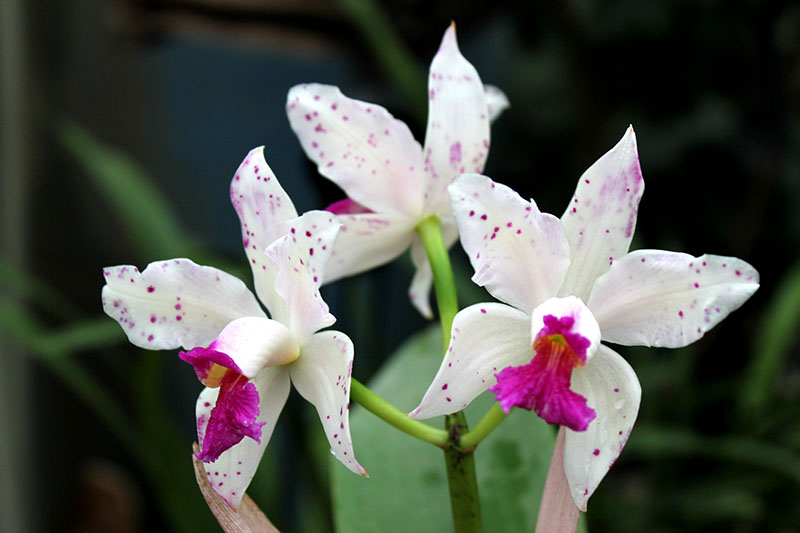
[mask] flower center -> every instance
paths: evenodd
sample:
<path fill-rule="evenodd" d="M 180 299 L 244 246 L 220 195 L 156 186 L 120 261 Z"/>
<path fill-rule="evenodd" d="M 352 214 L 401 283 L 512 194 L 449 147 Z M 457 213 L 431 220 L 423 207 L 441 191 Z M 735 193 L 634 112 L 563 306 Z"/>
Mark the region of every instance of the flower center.
<path fill-rule="evenodd" d="M 516 367 L 508 367 L 496 374 L 497 384 L 488 389 L 493 392 L 504 411 L 509 412 L 511 408 L 517 406 L 534 411 L 548 423 L 563 425 L 577 431 L 583 431 L 596 416 L 595 411 L 587 406 L 584 397 L 570 390 L 571 376 L 573 370 L 582 368 L 586 360 L 586 351 L 591 342 L 579 333 L 572 330 L 575 321 L 572 316 L 557 317 L 553 315 L 545 315 L 544 326 L 536 336 L 532 345 L 534 356 L 529 364 Z"/>

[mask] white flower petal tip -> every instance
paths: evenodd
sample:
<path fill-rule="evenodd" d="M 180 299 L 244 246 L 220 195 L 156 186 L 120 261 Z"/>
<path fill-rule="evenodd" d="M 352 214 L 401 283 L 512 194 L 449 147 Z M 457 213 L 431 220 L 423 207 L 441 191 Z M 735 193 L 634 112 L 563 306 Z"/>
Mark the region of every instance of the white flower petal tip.
<path fill-rule="evenodd" d="M 414 419 L 425 419 L 461 410 L 480 394 L 496 383 L 495 375 L 505 367 L 528 363 L 534 355 L 531 349 L 530 326 L 530 317 L 525 313 L 507 305 L 496 303 L 481 303 L 465 308 L 457 314 L 454 320 L 449 348 L 433 381 L 418 407 L 407 415 Z"/>
<path fill-rule="evenodd" d="M 644 189 L 644 184 L 637 149 L 635 135 L 631 126 L 620 141 L 610 150 L 596 161 L 580 178 L 574 195 L 561 218 L 570 247 L 571 257 L 570 267 L 558 294 L 564 295 L 573 294 L 587 301 L 594 281 L 607 270 L 612 263 L 627 254 L 634 233 L 639 205 Z"/>
<path fill-rule="evenodd" d="M 102 303 L 105 313 L 118 322 L 132 344 L 147 349 L 172 349 L 180 347 L 186 349 L 209 344 L 230 321 L 245 316 L 265 316 L 254 296 L 240 279 L 212 267 L 201 266 L 187 259 L 180 258 L 151 263 L 141 273 L 136 266 L 124 265 L 104 268 L 103 273 L 106 283 L 102 290 Z"/>
<path fill-rule="evenodd" d="M 561 222 L 552 215 L 541 213 L 533 201 L 525 201 L 513 190 L 484 176 L 466 173 L 456 178 L 448 188 L 454 216 L 458 226 L 461 242 L 475 271 L 472 281 L 486 288 L 495 298 L 528 312 L 547 298 L 554 295 L 560 286 L 569 265 L 570 252 Z"/>
<path fill-rule="evenodd" d="M 510 107 L 510 101 L 504 92 L 500 89 L 492 85 L 485 85 L 485 93 L 489 114 L 489 118 L 490 122 L 494 122 L 506 109 Z"/>
<path fill-rule="evenodd" d="M 361 475 L 366 473 L 355 457 L 349 426 L 350 388 L 354 350 L 352 342 L 346 335 L 337 331 L 325 331 L 313 335 L 304 346 L 301 357 L 289 367 L 291 378 L 298 392 L 309 402 L 315 406 L 333 455 L 346 467 L 354 473 Z"/>
<path fill-rule="evenodd" d="M 283 189 L 264 158 L 263 146 L 250 151 L 238 168 L 231 182 L 230 189 L 231 202 L 240 220 L 242 241 L 252 272 L 257 295 L 267 307 L 272 317 L 276 319 L 282 319 L 286 312 L 284 304 L 274 291 L 275 268 L 273 263 L 266 257 L 264 252 L 270 244 L 286 233 L 285 222 L 298 216 L 291 200 Z"/>
<path fill-rule="evenodd" d="M 573 373 L 572 386 L 575 391 L 588 399 L 588 404 L 596 411 L 596 417 L 584 432 L 566 431 L 564 466 L 573 499 L 578 508 L 585 513 L 588 500 L 610 468 L 618 458 L 630 434 L 638 414 L 641 397 L 641 386 L 632 368 L 622 357 L 608 347 L 601 345 L 593 358 L 584 369 Z"/>
<path fill-rule="evenodd" d="M 742 305 L 759 287 L 759 274 L 751 265 L 737 258 L 709 255 L 694 258 L 688 254 L 655 250 L 639 250 L 631 253 L 613 265 L 609 271 L 597 280 L 588 304 L 601 326 L 604 340 L 621 344 L 661 347 L 681 347 L 696 341 L 733 311 Z"/>

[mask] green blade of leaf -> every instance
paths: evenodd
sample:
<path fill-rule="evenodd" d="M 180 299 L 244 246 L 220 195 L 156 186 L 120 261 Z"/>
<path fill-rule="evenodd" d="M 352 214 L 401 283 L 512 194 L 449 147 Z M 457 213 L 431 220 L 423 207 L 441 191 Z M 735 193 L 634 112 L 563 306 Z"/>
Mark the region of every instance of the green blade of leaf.
<path fill-rule="evenodd" d="M 81 126 L 69 120 L 60 122 L 58 137 L 64 147 L 84 168 L 88 176 L 114 209 L 140 254 L 149 257 L 172 257 L 181 254 L 188 244 L 179 227 L 167 203 L 146 174 L 132 159 L 120 151 L 102 143 Z"/>
<path fill-rule="evenodd" d="M 753 357 L 747 370 L 743 373 L 744 379 L 742 394 L 739 395 L 739 412 L 754 417 L 764 412 L 775 388 L 777 378 L 784 366 L 784 362 L 791 354 L 791 345 L 795 339 L 795 333 L 800 322 L 800 265 L 796 265 L 779 285 L 772 300 L 767 308 L 753 348 Z"/>
<path fill-rule="evenodd" d="M 429 531 L 449 531 L 453 528 L 442 450 L 395 430 L 360 407 L 354 406 L 350 420 L 356 456 L 370 474 L 369 480 L 353 475 L 333 459 L 331 466 L 335 530 L 345 532 L 380 531 L 384 532 Z M 534 530 L 540 500 L 555 439 L 555 432 L 539 418 L 526 412 L 515 412 L 477 448 L 475 453 L 483 520 L 496 532 Z M 437 370 L 440 359 L 430 355 L 439 353 L 441 340 L 439 330 L 434 327 L 414 337 L 399 349 L 371 383 L 370 388 L 402 409 L 410 410 L 416 406 Z M 473 401 L 466 411 L 468 418 L 474 422 L 492 405 L 493 396 L 486 394 Z"/>

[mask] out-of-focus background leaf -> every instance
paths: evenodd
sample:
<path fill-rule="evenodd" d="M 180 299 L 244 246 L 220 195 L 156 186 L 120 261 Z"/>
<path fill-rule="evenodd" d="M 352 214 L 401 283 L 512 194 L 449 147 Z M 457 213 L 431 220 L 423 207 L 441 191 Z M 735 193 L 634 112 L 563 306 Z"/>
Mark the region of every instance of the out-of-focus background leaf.
<path fill-rule="evenodd" d="M 439 449 L 398 432 L 362 408 L 356 407 L 351 413 L 351 431 L 359 461 L 370 474 L 370 479 L 359 478 L 331 460 L 331 470 L 334 519 L 337 531 L 363 532 L 448 531 L 453 529 L 443 455 Z M 478 447 L 475 458 L 485 529 L 498 532 L 535 529 L 537 513 L 555 439 L 555 431 L 540 419 L 525 411 L 514 413 Z M 413 337 L 400 348 L 368 385 L 373 390 L 407 413 L 416 406 L 439 367 L 440 360 L 437 356 L 441 348 L 441 331 L 433 326 Z M 474 425 L 492 404 L 493 397 L 483 394 L 466 409 L 468 420 Z"/>
<path fill-rule="evenodd" d="M 798 362 L 800 203 L 800 5 L 786 1 L 635 2 L 628 0 L 547 3 L 497 2 L 485 5 L 451 1 L 195 0 L 81 0 L 58 2 L 0 2 L 0 360 L 5 371 L 0 403 L 0 531 L 72 531 L 111 524 L 116 531 L 152 530 L 199 531 L 216 527 L 194 486 L 188 453 L 194 436 L 194 401 L 200 385 L 173 353 L 144 353 L 128 345 L 115 324 L 100 314 L 101 267 L 185 256 L 223 268 L 250 282 L 228 189 L 230 177 L 248 150 L 263 143 L 268 161 L 301 212 L 341 199 L 341 191 L 316 175 L 289 128 L 284 112 L 286 92 L 293 84 L 310 81 L 339 85 L 347 95 L 381 104 L 407 122 L 420 141 L 424 134 L 425 72 L 446 27 L 455 20 L 461 49 L 487 82 L 505 89 L 513 106 L 494 125 L 486 174 L 535 199 L 543 210 L 560 215 L 580 173 L 634 124 L 646 185 L 633 247 L 735 255 L 753 263 L 761 273 L 762 287 L 748 303 L 699 342 L 683 350 L 618 348 L 637 371 L 643 386 L 642 410 L 628 446 L 589 504 L 588 527 L 595 531 L 796 531 L 799 525 L 800 369 Z M 332 475 L 314 411 L 293 393 L 250 492 L 278 527 L 287 531 L 325 531 L 333 528 L 328 475 Z M 367 383 L 388 355 L 424 323 L 409 306 L 405 292 L 412 273 L 406 260 L 324 289 L 338 324 L 356 343 L 355 376 Z M 471 272 L 457 246 L 452 254 L 463 283 Z M 464 303 L 487 297 L 463 284 L 460 291 Z M 485 488 L 484 503 L 501 493 Z M 371 443 L 354 442 L 366 454 Z"/>

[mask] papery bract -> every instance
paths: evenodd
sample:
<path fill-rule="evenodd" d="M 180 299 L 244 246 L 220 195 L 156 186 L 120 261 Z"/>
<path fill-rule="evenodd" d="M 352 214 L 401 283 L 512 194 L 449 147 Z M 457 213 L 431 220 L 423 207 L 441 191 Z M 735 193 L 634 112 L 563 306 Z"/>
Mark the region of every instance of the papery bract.
<path fill-rule="evenodd" d="M 455 36 L 455 28 L 453 24 L 445 33 L 439 49 L 430 66 L 429 85 L 429 111 L 425 145 L 421 147 L 404 123 L 396 119 L 383 107 L 345 97 L 337 87 L 315 84 L 305 84 L 290 89 L 287 100 L 287 112 L 290 123 L 308 157 L 317 164 L 320 173 L 340 186 L 348 194 L 348 200 L 333 204 L 329 209 L 341 216 L 343 227 L 326 274 L 325 283 L 388 263 L 410 247 L 417 270 L 410 288 L 410 299 L 423 315 L 431 316 L 429 297 L 432 276 L 422 244 L 414 229 L 422 221 L 433 214 L 441 219 L 446 246 L 452 246 L 458 236 L 445 189 L 454 176 L 464 172 L 481 172 L 489 150 L 489 122 L 509 104 L 504 94 L 496 88 L 484 87 L 475 69 L 460 53 Z"/>
<path fill-rule="evenodd" d="M 564 465 L 574 501 L 581 510 L 625 445 L 638 412 L 642 388 L 629 364 L 606 345 L 590 343 L 593 338 L 629 345 L 680 347 L 695 341 L 750 297 L 758 287 L 758 273 L 748 264 L 736 258 L 707 255 L 695 258 L 686 254 L 656 250 L 628 251 L 644 186 L 639 164 L 635 136 L 631 127 L 619 143 L 583 173 L 571 202 L 561 219 L 540 212 L 533 201 L 527 202 L 509 188 L 480 175 L 463 175 L 448 187 L 461 240 L 475 271 L 473 281 L 506 304 L 487 303 L 470 306 L 455 316 L 449 349 L 437 374 L 419 406 L 409 415 L 417 419 L 456 412 L 485 390 L 492 389 L 504 410 L 514 405 L 535 410 L 547 421 L 567 425 Z M 542 317 L 550 315 L 551 325 L 568 317 L 569 330 L 579 335 L 577 344 L 545 332 L 546 343 L 541 343 Z M 589 339 L 586 361 L 580 360 L 581 339 Z M 580 324 L 570 322 L 577 317 L 587 319 Z"/>
<path fill-rule="evenodd" d="M 265 161 L 262 147 L 250 152 L 234 175 L 230 190 L 232 202 L 240 218 L 244 246 L 254 277 L 256 292 L 269 311 L 272 318 L 268 318 L 251 292 L 236 278 L 214 268 L 197 265 L 185 258 L 151 263 L 142 273 L 130 265 L 104 268 L 103 306 L 106 313 L 117 320 L 133 344 L 150 349 L 186 349 L 179 356 L 194 366 L 198 379 L 208 387 L 198 397 L 196 411 L 200 454 L 212 486 L 233 508 L 237 507 L 252 478 L 288 396 L 292 381 L 300 394 L 316 407 L 333 454 L 352 472 L 367 475 L 354 456 L 349 427 L 349 388 L 353 357 L 353 344 L 345 334 L 334 331 L 318 332 L 336 321 L 318 292 L 341 225 L 332 213 L 316 210 L 298 217 L 293 205 Z"/>

